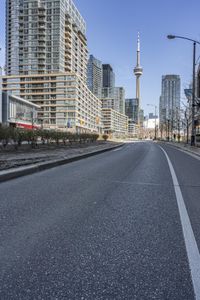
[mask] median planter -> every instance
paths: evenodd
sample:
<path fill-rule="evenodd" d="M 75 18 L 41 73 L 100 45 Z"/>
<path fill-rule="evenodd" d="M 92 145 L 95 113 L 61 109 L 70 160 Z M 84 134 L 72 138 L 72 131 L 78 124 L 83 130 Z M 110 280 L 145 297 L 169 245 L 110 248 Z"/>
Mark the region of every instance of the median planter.
<path fill-rule="evenodd" d="M 65 131 L 51 130 L 32 130 L 8 127 L 0 127 L 0 142 L 3 146 L 4 149 L 8 148 L 8 144 L 13 144 L 16 151 L 20 147 L 21 147 L 23 142 L 26 142 L 31 145 L 32 148 L 39 147 L 38 140 L 42 141 L 42 145 L 46 145 L 55 144 L 58 146 L 62 144 L 63 146 L 67 145 L 67 141 L 71 146 L 73 142 L 74 143 L 88 143 L 96 141 L 99 137 L 99 135 L 94 133 L 84 133 L 78 134 Z"/>

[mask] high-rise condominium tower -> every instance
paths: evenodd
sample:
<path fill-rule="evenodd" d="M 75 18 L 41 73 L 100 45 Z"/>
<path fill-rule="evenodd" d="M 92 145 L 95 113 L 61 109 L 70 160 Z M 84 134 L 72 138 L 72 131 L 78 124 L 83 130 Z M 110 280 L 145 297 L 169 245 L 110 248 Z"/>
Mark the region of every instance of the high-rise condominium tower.
<path fill-rule="evenodd" d="M 6 0 L 6 75 L 3 79 L 2 85 L 5 92 L 10 92 L 26 100 L 33 102 L 41 107 L 38 116 L 44 127 L 51 128 L 56 128 L 73 130 L 78 132 L 99 131 L 101 127 L 101 102 L 87 87 L 87 71 L 88 53 L 86 35 L 86 25 L 84 20 L 72 0 Z"/>
<path fill-rule="evenodd" d="M 84 20 L 71 0 L 6 0 L 6 75 L 22 75 L 39 74 L 57 72 L 68 72 L 73 71 L 80 75 L 86 82 L 87 70 L 87 43 L 85 35 L 86 31 L 86 25 Z"/>
<path fill-rule="evenodd" d="M 92 55 L 90 55 L 90 57 L 88 61 L 87 77 L 87 81 L 88 87 L 92 92 L 95 95 L 99 98 L 101 98 L 102 90 L 102 63 Z"/>
<path fill-rule="evenodd" d="M 115 87 L 115 101 L 117 105 L 118 103 L 119 108 L 118 110 L 121 114 L 125 114 L 125 89 L 122 87 Z"/>
<path fill-rule="evenodd" d="M 173 130 L 178 117 L 178 115 L 180 108 L 180 89 L 181 83 L 180 76 L 178 75 L 166 75 L 162 76 L 162 91 L 160 99 L 160 124 L 166 126 L 167 126 L 167 122 L 170 122 L 170 126 Z"/>

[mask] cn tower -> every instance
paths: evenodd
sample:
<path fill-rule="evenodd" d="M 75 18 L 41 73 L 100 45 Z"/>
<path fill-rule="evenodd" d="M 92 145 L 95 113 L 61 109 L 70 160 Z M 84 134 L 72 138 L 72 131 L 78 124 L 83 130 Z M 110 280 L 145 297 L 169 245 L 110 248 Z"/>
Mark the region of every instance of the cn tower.
<path fill-rule="evenodd" d="M 140 36 L 138 32 L 137 49 L 137 64 L 135 68 L 134 69 L 134 73 L 136 77 L 136 98 L 138 101 L 138 123 L 140 124 L 139 116 L 140 114 L 141 105 L 140 90 L 140 77 L 143 73 L 143 69 L 140 64 Z"/>

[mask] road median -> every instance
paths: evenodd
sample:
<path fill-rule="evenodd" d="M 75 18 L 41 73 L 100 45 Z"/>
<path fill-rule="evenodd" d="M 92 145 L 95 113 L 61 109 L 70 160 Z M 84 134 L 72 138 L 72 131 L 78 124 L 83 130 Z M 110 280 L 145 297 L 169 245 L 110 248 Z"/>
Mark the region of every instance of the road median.
<path fill-rule="evenodd" d="M 120 144 L 93 151 L 86 153 L 81 154 L 72 156 L 70 157 L 52 160 L 41 163 L 32 164 L 32 165 L 15 168 L 7 170 L 0 171 L 0 182 L 8 181 L 9 180 L 28 175 L 33 174 L 38 172 L 56 167 L 80 160 L 100 154 L 106 152 L 122 147 L 125 144 L 121 143 Z"/>

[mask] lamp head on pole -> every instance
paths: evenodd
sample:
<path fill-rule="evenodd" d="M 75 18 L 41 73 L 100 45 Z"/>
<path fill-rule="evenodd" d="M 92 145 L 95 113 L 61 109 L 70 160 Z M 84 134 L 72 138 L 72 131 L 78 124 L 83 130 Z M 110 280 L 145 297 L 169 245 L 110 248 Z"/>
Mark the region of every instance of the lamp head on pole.
<path fill-rule="evenodd" d="M 175 39 L 177 37 L 174 35 L 167 35 L 167 38 L 170 39 Z"/>

